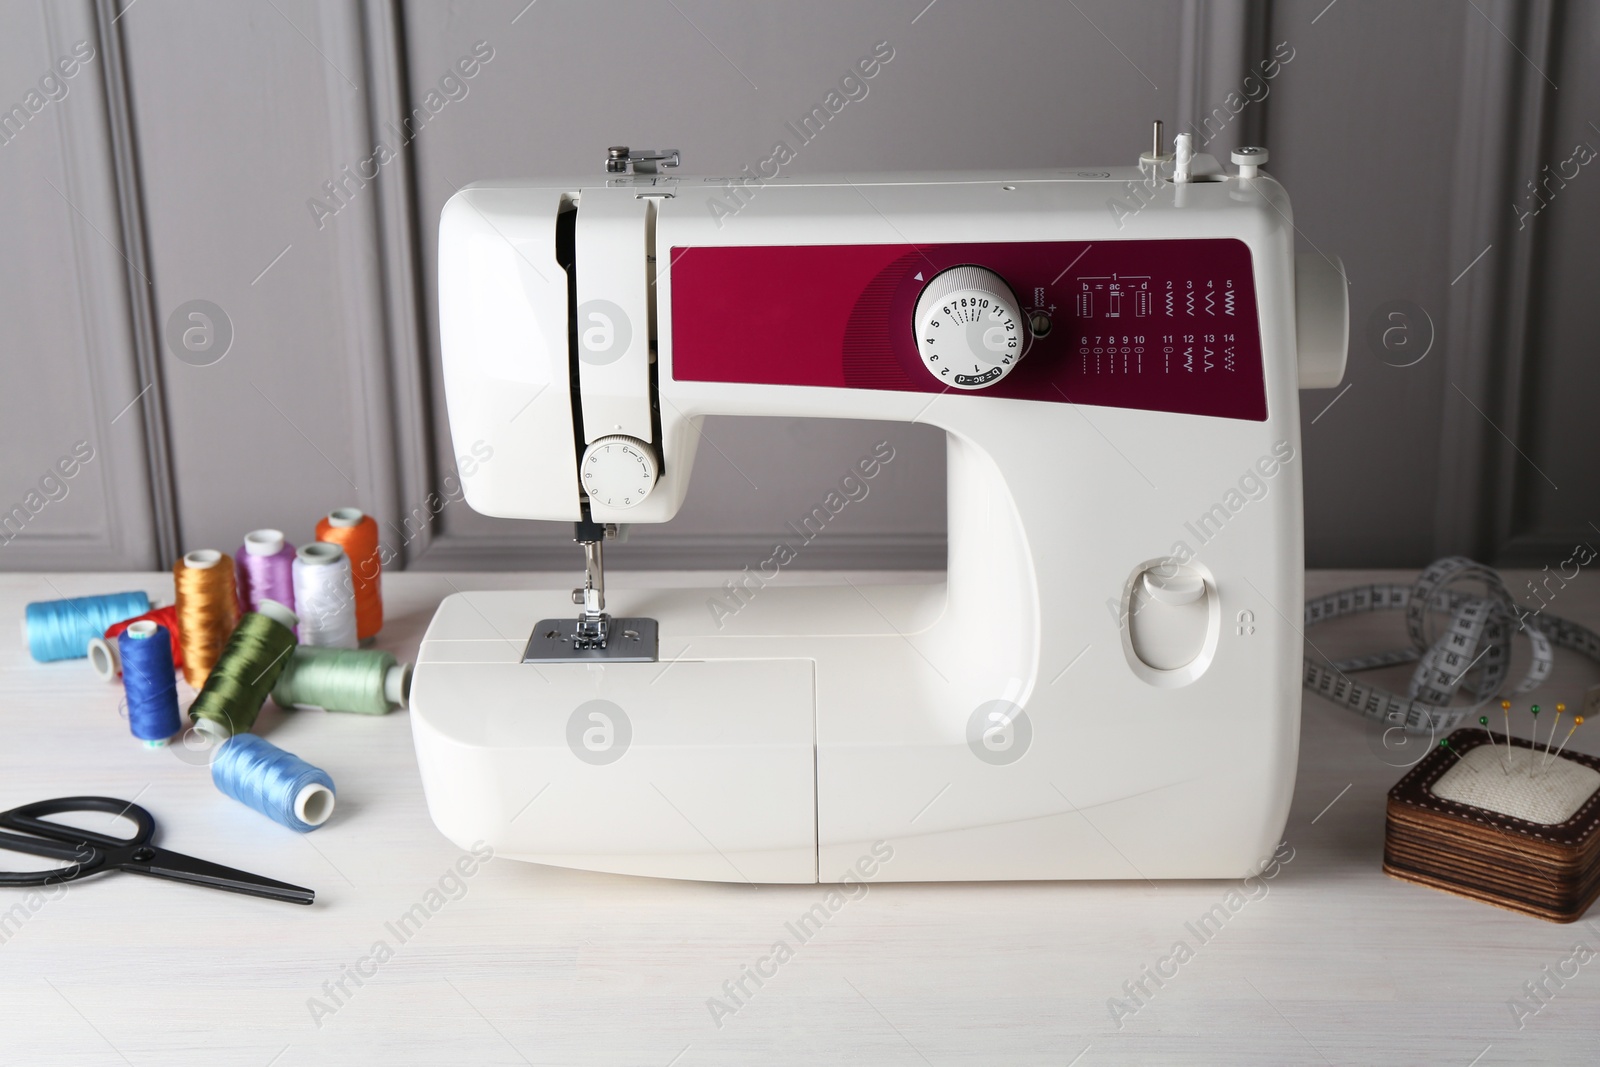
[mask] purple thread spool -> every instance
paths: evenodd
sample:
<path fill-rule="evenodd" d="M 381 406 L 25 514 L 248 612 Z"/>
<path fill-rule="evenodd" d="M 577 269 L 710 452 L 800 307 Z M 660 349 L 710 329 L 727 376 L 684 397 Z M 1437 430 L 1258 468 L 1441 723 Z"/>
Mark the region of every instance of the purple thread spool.
<path fill-rule="evenodd" d="M 260 611 L 261 600 L 273 600 L 295 611 L 292 567 L 295 556 L 295 547 L 287 543 L 283 532 L 273 529 L 262 529 L 248 533 L 236 557 L 240 600 L 247 611 Z"/>

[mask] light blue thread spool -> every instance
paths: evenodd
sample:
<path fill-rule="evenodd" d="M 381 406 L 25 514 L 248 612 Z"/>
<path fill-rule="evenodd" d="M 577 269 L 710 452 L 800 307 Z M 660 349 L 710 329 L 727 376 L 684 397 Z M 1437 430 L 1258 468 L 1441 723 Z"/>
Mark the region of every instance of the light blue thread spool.
<path fill-rule="evenodd" d="M 89 640 L 101 637 L 111 625 L 150 611 L 148 595 L 141 591 L 28 603 L 22 628 L 32 656 L 38 662 L 87 657 Z"/>
<path fill-rule="evenodd" d="M 220 747 L 212 764 L 213 781 L 221 792 L 297 832 L 306 833 L 316 829 L 328 820 L 334 809 L 336 796 L 334 783 L 326 772 L 252 734 L 242 733 L 228 738 Z"/>

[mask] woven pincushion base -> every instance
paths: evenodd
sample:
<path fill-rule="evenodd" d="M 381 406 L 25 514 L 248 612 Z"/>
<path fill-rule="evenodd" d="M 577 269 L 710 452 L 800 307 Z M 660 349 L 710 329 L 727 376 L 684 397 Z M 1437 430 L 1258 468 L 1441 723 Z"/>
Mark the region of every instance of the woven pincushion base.
<path fill-rule="evenodd" d="M 1580 918 L 1600 893 L 1600 760 L 1572 752 L 1549 760 L 1529 742 L 1490 735 L 1479 729 L 1460 729 L 1448 738 L 1451 751 L 1438 748 L 1409 771 L 1388 794 L 1384 870 L 1393 876 L 1552 921 L 1569 923 Z"/>

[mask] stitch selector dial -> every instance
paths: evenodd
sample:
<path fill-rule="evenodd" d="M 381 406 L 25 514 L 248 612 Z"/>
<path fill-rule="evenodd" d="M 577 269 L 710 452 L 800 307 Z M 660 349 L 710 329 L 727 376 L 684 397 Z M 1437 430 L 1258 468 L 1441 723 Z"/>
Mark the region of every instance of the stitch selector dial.
<path fill-rule="evenodd" d="M 659 470 L 653 449 L 646 443 L 625 435 L 610 435 L 596 440 L 587 447 L 579 464 L 580 481 L 590 500 L 610 508 L 630 508 L 642 502 L 649 494 L 657 481 Z"/>
<path fill-rule="evenodd" d="M 918 298 L 913 322 L 919 354 L 930 374 L 950 388 L 972 391 L 990 387 L 1009 373 L 1022 356 L 1026 329 L 1016 300 L 1006 282 L 992 271 L 976 266 L 959 266 L 945 270 L 931 280 Z"/>

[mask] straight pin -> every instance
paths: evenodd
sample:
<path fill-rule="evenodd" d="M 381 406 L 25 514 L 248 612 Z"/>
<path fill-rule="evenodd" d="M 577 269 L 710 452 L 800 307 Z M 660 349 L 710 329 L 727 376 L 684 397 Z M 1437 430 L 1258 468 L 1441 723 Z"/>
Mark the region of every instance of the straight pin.
<path fill-rule="evenodd" d="M 1492 732 L 1487 726 L 1488 720 L 1487 716 L 1480 716 L 1479 723 L 1484 729 L 1490 740 L 1491 746 L 1494 746 L 1494 740 Z M 1502 756 L 1501 761 L 1503 774 L 1509 776 L 1509 766 L 1506 758 Z M 1509 737 L 1506 744 L 1508 756 L 1509 754 Z"/>
<path fill-rule="evenodd" d="M 1505 767 L 1508 775 L 1510 772 L 1510 765 L 1511 747 L 1509 743 L 1511 736 L 1510 714 L 1511 704 L 1511 700 L 1502 700 L 1501 705 L 1505 722 L 1505 732 L 1507 753 Z"/>
<path fill-rule="evenodd" d="M 1553 758 L 1558 759 L 1560 758 L 1566 744 L 1578 727 L 1584 723 L 1584 716 L 1576 716 L 1567 736 L 1563 741 L 1561 746 L 1558 747 Z"/>
<path fill-rule="evenodd" d="M 1551 732 L 1546 744 L 1545 760 L 1540 763 L 1541 768 L 1547 766 L 1549 760 L 1554 737 L 1559 725 L 1559 721 L 1566 708 L 1565 703 L 1558 703 L 1556 706 L 1556 713 Z"/>
<path fill-rule="evenodd" d="M 1531 729 L 1531 744 L 1529 750 L 1529 766 L 1527 770 L 1531 779 L 1534 769 L 1534 761 L 1537 751 L 1537 717 L 1541 710 L 1540 704 L 1530 704 L 1530 713 L 1534 719 Z"/>

